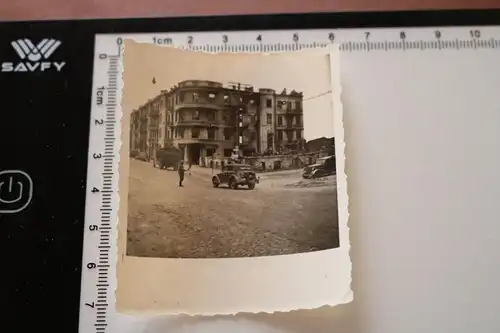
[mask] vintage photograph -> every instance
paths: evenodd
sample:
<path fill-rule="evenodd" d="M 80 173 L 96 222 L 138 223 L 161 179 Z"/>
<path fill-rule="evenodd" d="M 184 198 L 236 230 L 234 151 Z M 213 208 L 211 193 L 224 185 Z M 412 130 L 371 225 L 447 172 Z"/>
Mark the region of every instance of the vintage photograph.
<path fill-rule="evenodd" d="M 347 303 L 352 300 L 349 247 L 347 179 L 344 168 L 344 136 L 338 49 L 335 45 L 325 49 L 274 54 L 208 53 L 185 50 L 127 39 L 124 44 L 121 90 L 121 143 L 120 147 L 117 288 L 117 308 L 123 312 L 151 314 L 232 314 L 240 312 L 266 312 L 295 310 Z"/>
<path fill-rule="evenodd" d="M 294 69 L 271 55 L 250 60 L 236 56 L 205 55 L 194 64 L 179 52 L 142 58 L 135 68 L 127 68 L 124 98 L 130 103 L 128 220 L 127 225 L 127 255 L 170 258 L 221 258 L 265 256 L 300 253 L 339 247 L 335 144 L 331 90 L 328 80 L 314 82 L 293 73 Z"/>

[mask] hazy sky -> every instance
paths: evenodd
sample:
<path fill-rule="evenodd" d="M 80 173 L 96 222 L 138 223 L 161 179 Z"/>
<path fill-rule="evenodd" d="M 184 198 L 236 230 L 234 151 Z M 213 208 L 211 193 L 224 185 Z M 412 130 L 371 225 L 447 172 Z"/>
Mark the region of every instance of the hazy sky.
<path fill-rule="evenodd" d="M 294 90 L 304 93 L 304 135 L 306 140 L 333 136 L 333 111 L 331 94 L 327 93 L 330 89 L 330 67 L 328 55 L 313 53 L 287 53 L 267 55 L 249 54 L 219 54 L 215 55 L 204 53 L 186 51 L 127 40 L 125 44 L 123 82 L 124 80 L 123 101 L 123 112 L 129 112 L 164 90 L 168 89 L 181 81 L 188 80 L 209 80 L 223 83 L 236 82 L 253 85 L 255 89 L 264 88 L 275 89 L 278 94 L 285 88 L 289 91 Z M 156 84 L 151 83 L 154 76 Z"/>

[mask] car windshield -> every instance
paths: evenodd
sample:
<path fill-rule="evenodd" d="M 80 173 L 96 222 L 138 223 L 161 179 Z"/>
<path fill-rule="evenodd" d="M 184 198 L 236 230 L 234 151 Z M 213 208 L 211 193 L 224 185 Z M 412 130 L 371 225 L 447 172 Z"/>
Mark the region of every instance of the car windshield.
<path fill-rule="evenodd" d="M 317 160 L 316 164 L 320 165 L 324 165 L 327 159 L 328 158 L 321 158 Z"/>
<path fill-rule="evenodd" d="M 251 167 L 247 166 L 244 166 L 236 168 L 239 170 L 246 171 L 250 171 L 252 170 Z"/>

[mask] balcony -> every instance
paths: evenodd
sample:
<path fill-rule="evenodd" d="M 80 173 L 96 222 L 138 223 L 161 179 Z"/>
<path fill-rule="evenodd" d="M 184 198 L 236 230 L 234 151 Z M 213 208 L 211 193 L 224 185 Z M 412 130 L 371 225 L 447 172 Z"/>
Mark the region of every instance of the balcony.
<path fill-rule="evenodd" d="M 277 124 L 276 127 L 277 130 L 285 130 L 287 127 L 287 125 L 285 124 Z"/>
<path fill-rule="evenodd" d="M 197 138 L 181 137 L 177 137 L 177 138 L 173 140 L 178 144 L 192 144 L 196 143 L 209 144 L 216 144 L 231 145 L 235 144 L 233 140 L 222 140 L 203 138 Z"/>
<path fill-rule="evenodd" d="M 208 99 L 201 98 L 197 100 L 185 100 L 182 102 L 174 106 L 174 111 L 185 108 L 206 108 L 219 110 L 223 108 L 223 106 L 218 104 L 217 105 L 217 101 Z"/>
<path fill-rule="evenodd" d="M 287 109 L 286 112 L 287 114 L 292 115 L 297 114 L 301 114 L 303 113 L 303 109 L 301 108 L 298 108 L 294 109 Z"/>
<path fill-rule="evenodd" d="M 179 119 L 178 121 L 174 123 L 174 125 L 181 126 L 192 126 L 211 127 L 218 127 L 224 125 L 224 123 L 220 121 L 204 119 Z"/>

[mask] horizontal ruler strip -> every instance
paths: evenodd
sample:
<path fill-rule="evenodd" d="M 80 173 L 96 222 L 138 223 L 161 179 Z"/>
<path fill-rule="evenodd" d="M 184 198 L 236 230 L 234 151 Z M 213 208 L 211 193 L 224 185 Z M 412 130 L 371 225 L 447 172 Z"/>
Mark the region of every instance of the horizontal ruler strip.
<path fill-rule="evenodd" d="M 480 49 L 500 49 L 500 40 L 496 39 L 482 40 L 460 40 L 450 40 L 428 41 L 424 40 L 412 41 L 355 42 L 338 43 L 341 51 L 353 52 L 360 51 L 386 51 L 397 50 L 401 51 L 410 50 L 462 50 L 467 49 L 471 50 Z M 326 47 L 333 43 L 291 43 L 287 44 L 279 43 L 274 44 L 252 44 L 230 45 L 199 45 L 179 46 L 181 48 L 195 51 L 218 52 L 279 52 L 296 51 L 306 49 Z M 173 43 L 172 46 L 177 46 Z"/>

